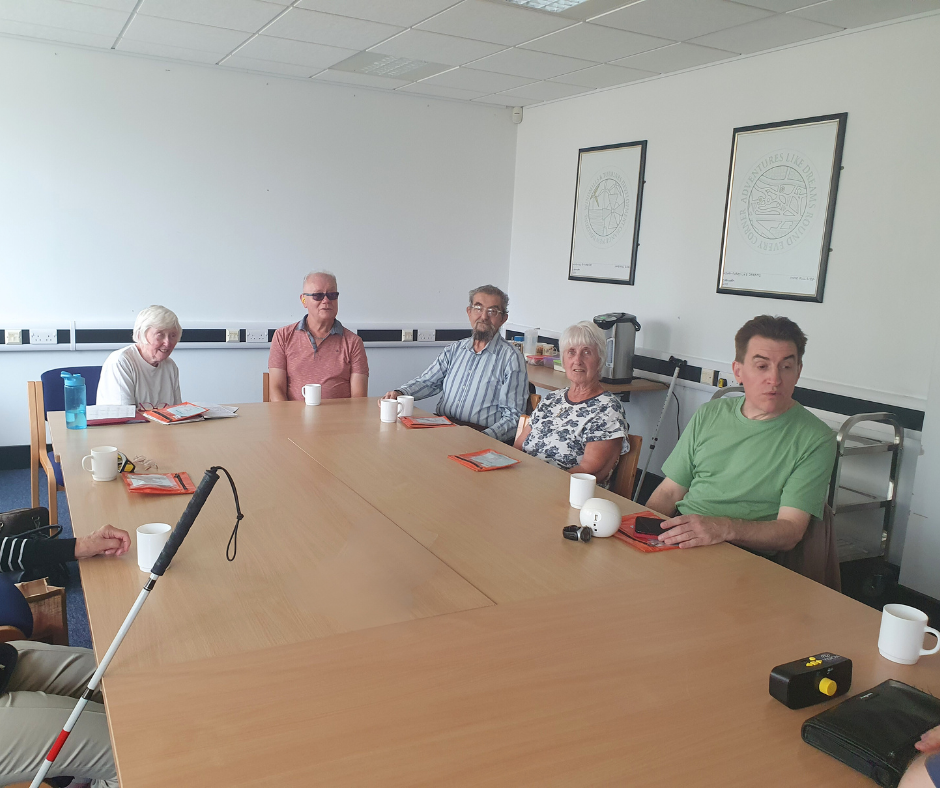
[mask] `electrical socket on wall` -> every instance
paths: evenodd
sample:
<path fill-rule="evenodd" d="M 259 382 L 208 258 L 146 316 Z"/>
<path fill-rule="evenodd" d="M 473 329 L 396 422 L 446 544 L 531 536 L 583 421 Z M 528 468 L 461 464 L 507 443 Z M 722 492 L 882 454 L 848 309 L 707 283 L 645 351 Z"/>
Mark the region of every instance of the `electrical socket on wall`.
<path fill-rule="evenodd" d="M 435 341 L 436 337 L 436 331 L 432 329 L 433 330 L 422 330 L 418 329 L 418 342 L 431 342 Z"/>
<path fill-rule="evenodd" d="M 21 330 L 13 329 L 7 329 L 5 332 L 5 345 L 18 345 L 22 344 Z"/>
<path fill-rule="evenodd" d="M 703 368 L 701 371 L 700 382 L 705 385 L 712 386 L 717 386 L 717 371 Z"/>
<path fill-rule="evenodd" d="M 57 344 L 57 329 L 30 329 L 29 331 L 30 345 L 45 344 Z"/>
<path fill-rule="evenodd" d="M 240 341 L 240 329 L 226 329 L 226 343 L 236 343 Z"/>
<path fill-rule="evenodd" d="M 414 334 L 413 330 L 402 330 L 402 342 L 411 342 L 414 338 Z"/>
<path fill-rule="evenodd" d="M 268 340 L 268 331 L 265 329 L 248 329 L 246 332 L 246 342 L 253 343 L 266 343 Z"/>

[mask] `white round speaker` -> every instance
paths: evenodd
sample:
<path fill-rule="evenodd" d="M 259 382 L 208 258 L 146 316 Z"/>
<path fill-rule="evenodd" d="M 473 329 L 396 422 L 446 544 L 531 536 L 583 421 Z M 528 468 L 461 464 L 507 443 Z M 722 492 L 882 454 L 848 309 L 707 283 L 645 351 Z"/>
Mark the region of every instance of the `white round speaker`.
<path fill-rule="evenodd" d="M 599 498 L 591 498 L 585 502 L 580 511 L 580 519 L 581 525 L 591 527 L 594 537 L 609 537 L 616 533 L 620 527 L 622 518 L 620 510 L 616 503 L 607 499 Z"/>

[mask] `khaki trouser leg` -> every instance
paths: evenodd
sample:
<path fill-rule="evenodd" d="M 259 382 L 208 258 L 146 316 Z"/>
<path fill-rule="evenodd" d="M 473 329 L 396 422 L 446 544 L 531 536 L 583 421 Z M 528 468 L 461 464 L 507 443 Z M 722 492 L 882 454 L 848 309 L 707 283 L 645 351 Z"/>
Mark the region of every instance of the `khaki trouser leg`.
<path fill-rule="evenodd" d="M 90 650 L 25 641 L 12 642 L 18 653 L 18 659 L 6 694 L 0 697 L 0 785 L 30 781 L 65 723 L 96 668 L 94 657 Z M 104 708 L 101 703 L 92 701 L 88 704 L 48 775 L 93 778 L 103 786 L 118 786 Z"/>

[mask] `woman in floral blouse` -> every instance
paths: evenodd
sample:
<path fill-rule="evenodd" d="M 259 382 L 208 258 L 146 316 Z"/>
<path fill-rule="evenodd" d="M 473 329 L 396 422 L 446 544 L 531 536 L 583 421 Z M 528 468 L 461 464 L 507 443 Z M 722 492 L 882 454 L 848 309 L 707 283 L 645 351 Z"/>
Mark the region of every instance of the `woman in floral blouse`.
<path fill-rule="evenodd" d="M 629 442 L 626 436 L 629 429 L 621 403 L 616 395 L 604 390 L 600 383 L 600 371 L 605 353 L 605 339 L 599 328 L 591 322 L 583 321 L 566 329 L 560 340 L 562 360 L 569 387 L 545 395 L 532 415 L 530 424 L 517 435 L 515 447 L 571 473 L 586 473 L 594 475 L 602 486 L 607 485 L 621 455 L 629 452 Z"/>

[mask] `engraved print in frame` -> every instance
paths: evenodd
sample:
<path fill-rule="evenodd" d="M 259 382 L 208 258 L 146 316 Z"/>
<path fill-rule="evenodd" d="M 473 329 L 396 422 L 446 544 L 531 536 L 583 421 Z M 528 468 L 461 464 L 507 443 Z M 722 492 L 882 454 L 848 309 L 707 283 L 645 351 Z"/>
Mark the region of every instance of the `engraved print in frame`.
<path fill-rule="evenodd" d="M 848 113 L 839 114 L 735 128 L 733 135 L 717 286 L 718 293 L 822 303 Z"/>
<path fill-rule="evenodd" d="M 579 149 L 579 154 L 568 279 L 573 280 L 628 285 L 634 285 L 644 180 L 647 140 Z"/>

